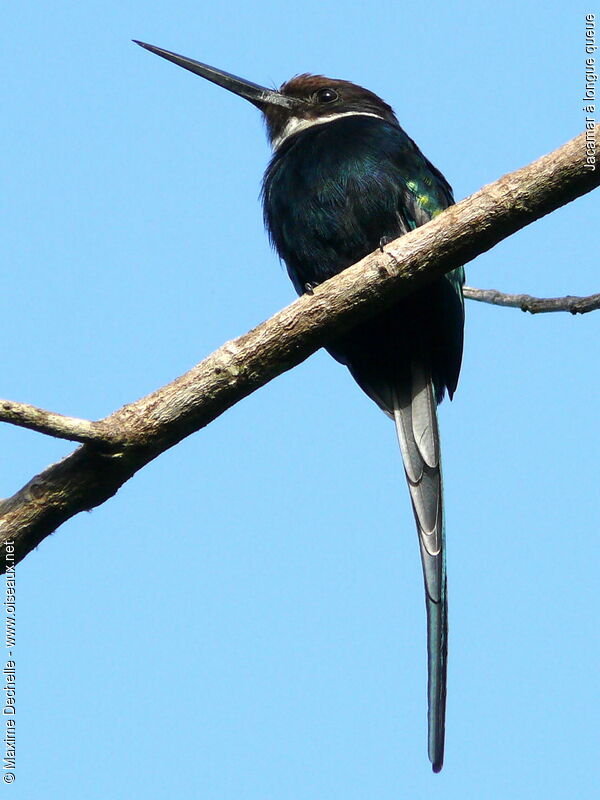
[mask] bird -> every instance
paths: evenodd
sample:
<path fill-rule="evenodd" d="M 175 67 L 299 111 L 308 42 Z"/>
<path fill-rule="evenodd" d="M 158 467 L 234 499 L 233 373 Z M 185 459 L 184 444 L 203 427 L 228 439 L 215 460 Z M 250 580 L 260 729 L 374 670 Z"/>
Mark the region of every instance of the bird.
<path fill-rule="evenodd" d="M 171 51 L 133 39 L 136 44 L 249 101 L 262 112 L 273 153 L 264 176 L 261 192 L 265 225 L 272 244 L 285 265 L 297 294 L 304 294 L 386 244 L 424 224 L 455 202 L 450 184 L 401 127 L 391 106 L 371 91 L 349 81 L 311 74 L 299 74 L 273 90 Z M 436 408 L 447 392 L 451 400 L 457 387 L 463 352 L 464 308 L 462 289 L 465 278 L 462 266 L 401 298 L 328 343 L 326 350 L 347 368 L 360 387 L 395 423 L 417 530 L 424 579 L 427 620 L 428 682 L 428 755 L 434 772 L 440 772 L 444 762 L 448 632 L 446 558 L 440 442 Z"/>

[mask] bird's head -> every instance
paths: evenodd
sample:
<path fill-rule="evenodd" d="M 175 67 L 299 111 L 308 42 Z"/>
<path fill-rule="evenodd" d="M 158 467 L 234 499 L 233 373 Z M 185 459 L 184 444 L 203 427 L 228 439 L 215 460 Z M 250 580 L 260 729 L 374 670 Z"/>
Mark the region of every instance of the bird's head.
<path fill-rule="evenodd" d="M 343 116 L 360 114 L 376 117 L 398 125 L 393 109 L 371 91 L 350 82 L 318 75 L 303 74 L 290 79 L 277 90 L 267 88 L 194 60 L 149 44 L 134 40 L 140 46 L 244 98 L 260 109 L 264 116 L 269 140 L 275 150 L 290 136 L 313 125 L 324 123 Z"/>

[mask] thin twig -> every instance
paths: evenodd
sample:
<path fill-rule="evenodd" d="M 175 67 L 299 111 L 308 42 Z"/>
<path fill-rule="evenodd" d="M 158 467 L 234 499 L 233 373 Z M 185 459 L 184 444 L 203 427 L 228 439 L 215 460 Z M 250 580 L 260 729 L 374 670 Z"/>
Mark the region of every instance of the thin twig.
<path fill-rule="evenodd" d="M 93 443 L 114 446 L 120 443 L 119 437 L 102 422 L 97 422 L 71 417 L 45 410 L 29 404 L 0 399 L 0 421 L 23 427 L 58 438 L 84 443 Z"/>
<path fill-rule="evenodd" d="M 555 298 L 540 298 L 525 294 L 507 294 L 494 289 L 482 289 L 464 286 L 463 293 L 466 298 L 499 306 L 518 308 L 531 314 L 557 312 L 569 312 L 573 314 L 582 314 L 600 309 L 600 293 L 588 296 L 567 296 Z"/>

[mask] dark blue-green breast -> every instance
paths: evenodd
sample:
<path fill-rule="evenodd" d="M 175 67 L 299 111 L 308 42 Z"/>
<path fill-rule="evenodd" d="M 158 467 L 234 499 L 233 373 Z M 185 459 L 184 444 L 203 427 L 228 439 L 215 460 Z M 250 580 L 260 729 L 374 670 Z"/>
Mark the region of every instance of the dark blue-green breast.
<path fill-rule="evenodd" d="M 378 248 L 382 240 L 391 240 L 426 222 L 453 202 L 452 191 L 444 177 L 425 157 L 400 127 L 369 116 L 350 116 L 306 129 L 283 143 L 268 166 L 263 183 L 264 216 L 269 235 L 284 263 L 298 293 L 303 293 L 307 284 L 319 284 Z M 366 321 L 327 348 L 334 356 L 349 367 L 357 381 L 385 410 L 390 410 L 386 392 L 406 373 L 411 358 L 424 358 L 431 368 L 439 402 L 447 388 L 451 396 L 456 387 L 462 355 L 464 313 L 461 288 L 465 278 L 462 267 L 398 302 L 391 308 Z"/>

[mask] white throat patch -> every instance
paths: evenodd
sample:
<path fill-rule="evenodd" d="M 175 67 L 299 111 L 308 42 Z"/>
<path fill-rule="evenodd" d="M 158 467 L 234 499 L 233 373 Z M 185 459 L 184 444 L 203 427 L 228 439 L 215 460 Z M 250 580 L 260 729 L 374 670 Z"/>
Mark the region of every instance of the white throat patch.
<path fill-rule="evenodd" d="M 291 117 L 280 134 L 272 141 L 272 147 L 274 151 L 278 149 L 286 139 L 299 132 L 312 126 L 324 124 L 343 117 L 352 116 L 367 116 L 379 119 L 384 119 L 384 117 L 374 113 L 367 112 L 349 111 L 330 115 L 330 116 L 313 119 L 305 119 L 297 117 Z"/>

